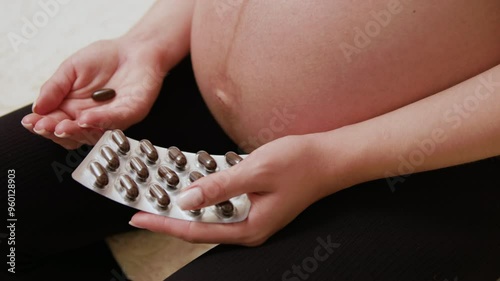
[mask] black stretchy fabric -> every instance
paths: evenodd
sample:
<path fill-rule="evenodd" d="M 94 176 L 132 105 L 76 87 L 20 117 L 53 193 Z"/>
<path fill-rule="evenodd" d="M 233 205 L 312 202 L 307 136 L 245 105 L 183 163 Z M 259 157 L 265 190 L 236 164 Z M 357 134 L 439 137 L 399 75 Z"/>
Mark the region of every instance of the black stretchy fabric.
<path fill-rule="evenodd" d="M 334 194 L 314 204 L 262 246 L 253 248 L 227 245 L 219 245 L 165 280 L 171 281 L 184 280 L 339 280 L 363 281 L 367 280 L 496 281 L 500 275 L 500 160 L 488 159 L 479 162 L 408 176 L 391 189 L 385 179 L 362 184 Z M 29 106 L 0 118 L 2 169 L 2 191 L 0 196 L 5 215 L 7 207 L 7 170 L 16 169 L 16 275 L 6 275 L 8 280 L 126 280 L 119 267 L 113 260 L 102 239 L 110 235 L 130 230 L 128 222 L 135 210 L 113 202 L 81 186 L 72 180 L 70 174 L 87 153 L 88 147 L 73 151 L 67 151 L 47 140 L 27 132 L 20 124 L 21 117 L 30 112 Z M 154 144 L 166 147 L 175 145 L 186 151 L 206 150 L 215 155 L 238 149 L 216 123 L 205 106 L 196 86 L 189 57 L 175 68 L 165 80 L 161 94 L 147 118 L 125 131 L 128 136 L 138 139 L 149 138 Z M 6 264 L 7 247 L 6 228 L 1 228 L 0 233 L 1 260 Z"/>
<path fill-rule="evenodd" d="M 114 280 L 113 271 L 120 271 L 119 267 L 108 260 L 102 264 L 101 255 L 111 256 L 107 249 L 99 249 L 100 255 L 86 263 L 79 257 L 79 249 L 91 247 L 102 241 L 104 237 L 133 229 L 127 224 L 136 210 L 113 202 L 80 185 L 71 178 L 71 174 L 91 148 L 86 146 L 73 151 L 68 151 L 46 139 L 32 134 L 22 127 L 20 120 L 32 110 L 30 105 L 0 118 L 0 147 L 2 179 L 1 191 L 2 223 L 7 220 L 7 171 L 14 168 L 16 172 L 16 216 L 19 220 L 16 224 L 16 280 L 33 280 L 31 276 L 38 276 L 42 280 L 55 280 L 56 276 L 63 280 Z M 195 82 L 189 58 L 187 58 L 166 77 L 160 96 L 146 119 L 125 131 L 127 136 L 138 139 L 148 139 L 156 145 L 166 147 L 174 145 L 186 151 L 197 151 L 202 149 L 214 154 L 219 154 L 236 149 L 236 145 L 229 139 L 211 116 L 200 95 Z M 2 273 L 6 272 L 7 242 L 0 237 Z M 60 267 L 52 261 L 60 258 L 65 255 L 67 261 L 73 259 L 74 267 Z M 95 274 L 103 274 L 89 279 L 80 273 L 91 271 L 95 268 L 103 268 Z M 0 234 L 4 234 L 8 231 L 2 226 Z"/>

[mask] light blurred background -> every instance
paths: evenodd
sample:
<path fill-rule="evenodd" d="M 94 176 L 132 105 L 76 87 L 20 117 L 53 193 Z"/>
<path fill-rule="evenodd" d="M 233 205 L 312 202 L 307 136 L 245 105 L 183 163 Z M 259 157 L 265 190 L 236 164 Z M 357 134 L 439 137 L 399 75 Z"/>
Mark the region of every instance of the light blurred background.
<path fill-rule="evenodd" d="M 38 94 L 40 87 L 51 75 L 65 58 L 79 49 L 97 40 L 117 37 L 125 32 L 144 14 L 154 1 L 150 0 L 111 0 L 107 1 L 89 0 L 85 1 L 71 0 L 36 0 L 19 0 L 13 1 L 1 0 L 0 19 L 0 82 L 1 88 L 0 115 L 32 102 Z M 57 8 L 50 8 L 48 14 L 41 3 L 52 3 L 57 3 Z M 35 26 L 36 31 L 27 33 L 30 29 L 22 27 L 28 26 L 27 21 Z M 26 40 L 14 40 L 19 38 L 15 34 Z"/>

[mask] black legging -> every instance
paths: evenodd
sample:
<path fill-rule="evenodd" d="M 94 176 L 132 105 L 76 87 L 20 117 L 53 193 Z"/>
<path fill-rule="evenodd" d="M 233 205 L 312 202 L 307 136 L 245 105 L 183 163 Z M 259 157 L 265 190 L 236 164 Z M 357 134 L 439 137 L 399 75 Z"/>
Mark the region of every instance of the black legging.
<path fill-rule="evenodd" d="M 492 158 L 480 162 L 408 176 L 392 190 L 385 180 L 372 181 L 337 193 L 314 204 L 262 246 L 254 248 L 224 245 L 219 246 L 200 257 L 167 279 L 168 280 L 378 280 L 495 281 L 500 277 L 500 177 L 500 161 Z M 47 140 L 27 132 L 20 124 L 22 117 L 31 111 L 29 106 L 0 118 L 2 169 L 2 191 L 0 196 L 6 221 L 7 199 L 7 170 L 16 169 L 16 275 L 5 275 L 11 280 L 124 280 L 119 269 L 99 262 L 99 257 L 90 250 L 110 235 L 130 230 L 128 223 L 135 210 L 115 203 L 83 187 L 71 179 L 71 172 L 89 150 L 88 146 L 74 151 L 67 151 Z M 216 123 L 206 108 L 196 86 L 189 59 L 185 59 L 166 79 L 160 96 L 147 118 L 126 131 L 127 136 L 138 139 L 146 138 L 156 145 L 165 147 L 175 145 L 186 151 L 206 150 L 215 155 L 238 149 Z M 7 229 L 1 228 L 0 233 L 1 260 L 6 264 L 8 251 Z M 165 125 L 175 125 L 167 135 Z M 84 262 L 79 258 L 86 253 L 89 257 Z M 49 263 L 54 258 L 58 263 Z M 71 267 L 71 272 L 64 270 Z"/>

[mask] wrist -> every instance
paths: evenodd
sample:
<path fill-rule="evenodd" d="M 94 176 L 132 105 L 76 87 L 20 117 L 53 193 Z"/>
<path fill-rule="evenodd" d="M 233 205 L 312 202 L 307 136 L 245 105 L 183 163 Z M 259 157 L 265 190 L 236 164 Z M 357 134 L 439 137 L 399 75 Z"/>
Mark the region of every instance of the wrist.
<path fill-rule="evenodd" d="M 351 126 L 347 126 L 330 131 L 312 134 L 310 136 L 317 164 L 319 173 L 318 177 L 320 190 L 320 196 L 324 197 L 346 188 L 371 180 L 374 168 L 374 164 L 369 161 L 368 153 L 366 143 L 364 138 L 356 132 L 355 127 Z"/>
<path fill-rule="evenodd" d="M 174 61 L 175 57 L 171 55 L 169 44 L 154 38 L 149 38 L 145 35 L 137 35 L 132 33 L 128 33 L 115 39 L 121 51 L 123 57 L 127 60 L 129 59 L 141 61 L 141 63 L 154 68 L 155 73 L 162 73 L 164 77 L 178 61 Z"/>
<path fill-rule="evenodd" d="M 190 45 L 190 41 L 191 25 L 195 2 L 194 0 L 164 0 L 160 1 L 156 1 L 144 17 L 125 34 L 118 39 L 126 45 L 135 48 L 140 48 L 144 46 L 157 58 L 160 63 L 161 71 L 166 73 L 189 53 Z"/>

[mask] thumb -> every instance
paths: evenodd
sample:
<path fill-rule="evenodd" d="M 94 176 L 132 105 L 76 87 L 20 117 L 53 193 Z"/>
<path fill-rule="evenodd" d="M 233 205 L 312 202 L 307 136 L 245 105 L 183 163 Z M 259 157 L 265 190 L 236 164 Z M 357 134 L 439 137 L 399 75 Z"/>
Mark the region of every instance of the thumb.
<path fill-rule="evenodd" d="M 245 180 L 241 175 L 235 175 L 234 168 L 237 168 L 233 167 L 226 170 L 221 171 L 196 180 L 192 185 L 180 193 L 176 202 L 179 207 L 184 210 L 192 210 L 214 205 L 228 200 L 232 198 L 245 193 L 248 192 Z"/>

